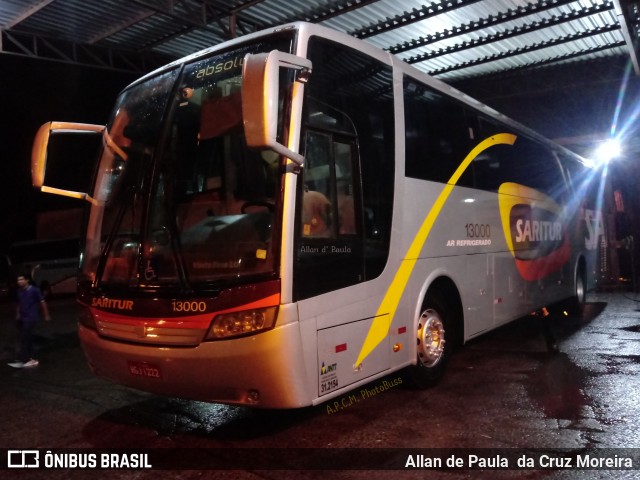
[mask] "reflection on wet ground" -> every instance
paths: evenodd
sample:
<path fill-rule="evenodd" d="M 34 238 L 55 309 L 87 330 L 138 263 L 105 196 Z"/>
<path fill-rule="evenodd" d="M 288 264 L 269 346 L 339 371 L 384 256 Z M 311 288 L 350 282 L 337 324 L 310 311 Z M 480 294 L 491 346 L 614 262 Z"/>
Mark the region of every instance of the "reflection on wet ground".
<path fill-rule="evenodd" d="M 583 412 L 584 408 L 589 402 L 584 392 L 587 381 L 585 372 L 570 361 L 566 354 L 559 353 L 543 363 L 531 376 L 527 385 L 527 390 L 530 396 L 548 418 L 571 420 L 577 420 Z"/>
<path fill-rule="evenodd" d="M 154 446 L 173 446 L 187 437 L 190 447 L 219 447 L 236 443 L 259 442 L 282 433 L 319 413 L 323 413 L 320 409 L 309 408 L 284 411 L 254 410 L 248 408 L 151 396 L 146 400 L 125 406 L 119 409 L 110 410 L 86 424 L 83 431 L 85 439 L 96 448 L 109 448 L 117 441 L 123 430 L 129 431 L 129 427 L 139 427 L 138 434 L 145 443 L 152 442 Z M 113 437 L 104 433 L 113 431 Z M 126 443 L 135 443 L 129 437 Z M 107 424 L 111 427 L 105 431 Z"/>

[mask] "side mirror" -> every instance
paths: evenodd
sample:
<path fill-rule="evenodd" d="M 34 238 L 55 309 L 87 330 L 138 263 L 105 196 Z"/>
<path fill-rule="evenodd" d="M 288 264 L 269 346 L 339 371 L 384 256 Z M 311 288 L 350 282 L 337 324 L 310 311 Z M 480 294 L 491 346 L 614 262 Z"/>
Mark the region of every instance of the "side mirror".
<path fill-rule="evenodd" d="M 246 54 L 243 64 L 242 107 L 244 128 L 247 145 L 253 148 L 268 148 L 290 159 L 301 167 L 304 162 L 303 156 L 277 141 L 279 101 L 279 68 L 286 68 L 297 70 L 296 80 L 298 84 L 304 84 L 308 80 L 312 67 L 310 60 L 290 54 L 274 50 L 268 53 L 255 54 Z M 302 97 L 302 90 L 301 85 L 296 85 L 292 95 L 292 103 L 301 109 Z"/>
<path fill-rule="evenodd" d="M 78 123 L 58 122 L 47 122 L 40 127 L 35 137 L 32 148 L 31 163 L 32 185 L 36 188 L 43 192 L 91 201 L 91 197 L 86 193 L 57 188 L 44 185 L 46 172 L 49 142 L 52 134 L 85 134 L 100 135 L 104 132 L 105 126 Z"/>

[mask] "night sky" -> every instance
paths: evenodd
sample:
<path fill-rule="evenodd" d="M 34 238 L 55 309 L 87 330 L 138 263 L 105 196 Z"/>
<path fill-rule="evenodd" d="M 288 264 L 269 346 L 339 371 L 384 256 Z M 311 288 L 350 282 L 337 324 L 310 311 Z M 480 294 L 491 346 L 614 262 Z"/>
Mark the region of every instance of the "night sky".
<path fill-rule="evenodd" d="M 35 212 L 62 206 L 56 196 L 36 192 L 31 186 L 30 163 L 31 147 L 35 133 L 40 125 L 51 120 L 105 124 L 119 91 L 139 75 L 76 66 L 48 61 L 5 55 L 0 55 L 0 215 L 0 253 L 4 253 L 8 245 L 15 241 L 35 239 Z M 65 206 L 80 206 L 77 202 Z"/>

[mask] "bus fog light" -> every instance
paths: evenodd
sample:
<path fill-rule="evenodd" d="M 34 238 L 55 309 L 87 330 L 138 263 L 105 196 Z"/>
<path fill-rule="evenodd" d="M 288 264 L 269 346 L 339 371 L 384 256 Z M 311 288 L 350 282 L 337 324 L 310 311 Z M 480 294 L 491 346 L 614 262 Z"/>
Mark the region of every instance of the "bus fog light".
<path fill-rule="evenodd" d="M 249 335 L 253 334 L 273 328 L 277 315 L 277 307 L 268 307 L 270 308 L 256 309 L 217 315 L 214 319 L 204 340 L 211 340 Z"/>

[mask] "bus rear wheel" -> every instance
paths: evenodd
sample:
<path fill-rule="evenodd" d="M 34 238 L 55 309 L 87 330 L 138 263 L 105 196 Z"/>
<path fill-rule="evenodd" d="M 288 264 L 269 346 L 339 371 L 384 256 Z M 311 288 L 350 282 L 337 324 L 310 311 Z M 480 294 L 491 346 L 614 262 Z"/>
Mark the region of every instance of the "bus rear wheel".
<path fill-rule="evenodd" d="M 450 312 L 445 303 L 435 296 L 428 295 L 425 301 L 424 309 L 417 322 L 417 360 L 416 365 L 411 367 L 409 371 L 412 382 L 419 388 L 427 388 L 436 384 L 441 378 L 444 372 L 454 344 L 453 326 L 450 316 Z"/>
<path fill-rule="evenodd" d="M 582 265 L 578 270 L 576 275 L 573 295 L 569 300 L 567 307 L 569 311 L 573 315 L 580 316 L 583 314 L 586 302 L 587 290 L 587 283 L 585 270 Z"/>

